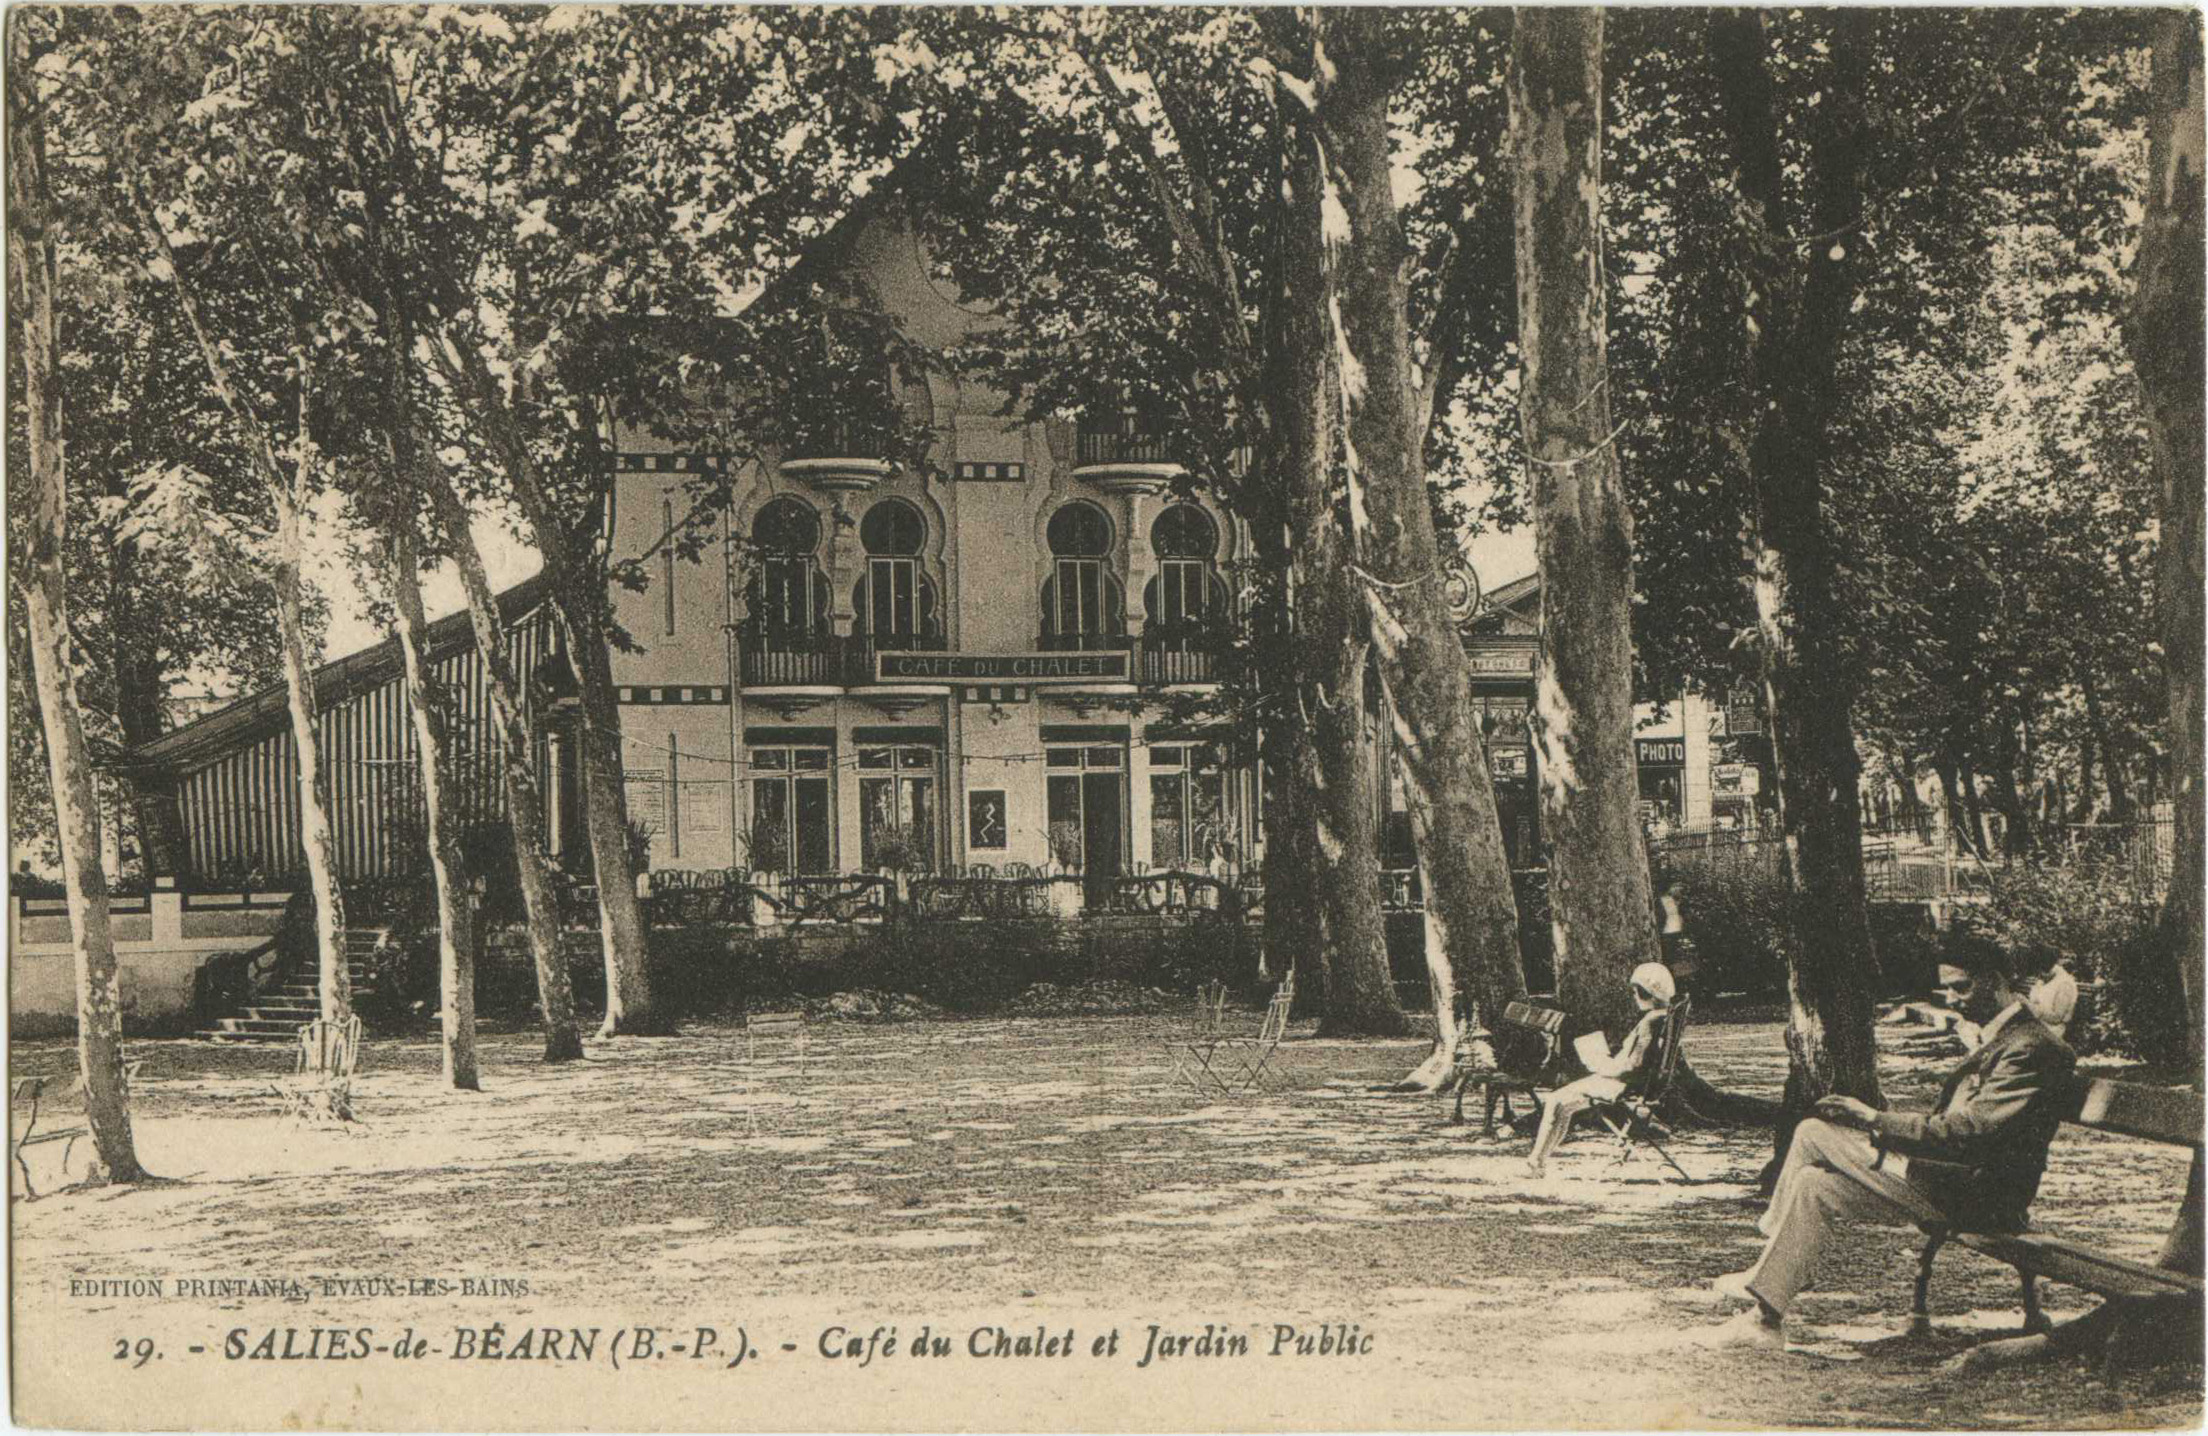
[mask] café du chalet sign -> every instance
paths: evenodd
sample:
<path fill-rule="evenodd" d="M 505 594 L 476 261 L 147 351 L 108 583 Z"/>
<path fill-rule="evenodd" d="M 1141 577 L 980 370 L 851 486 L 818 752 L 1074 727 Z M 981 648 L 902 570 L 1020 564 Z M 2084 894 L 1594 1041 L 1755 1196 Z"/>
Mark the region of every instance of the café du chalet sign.
<path fill-rule="evenodd" d="M 1006 654 L 981 654 L 907 651 L 876 651 L 877 682 L 1008 682 L 1026 684 L 1054 684 L 1131 681 L 1128 650 L 1103 650 Z"/>

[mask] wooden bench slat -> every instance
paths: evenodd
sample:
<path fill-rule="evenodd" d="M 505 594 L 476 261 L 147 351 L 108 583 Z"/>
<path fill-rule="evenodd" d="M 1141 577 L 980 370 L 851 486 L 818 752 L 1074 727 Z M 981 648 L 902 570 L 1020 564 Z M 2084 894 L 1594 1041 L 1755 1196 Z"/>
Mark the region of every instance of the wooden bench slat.
<path fill-rule="evenodd" d="M 755 1034 L 763 1034 L 801 1029 L 804 1025 L 804 1013 L 800 1010 L 777 1012 L 759 1012 L 747 1014 L 745 1027 Z"/>
<path fill-rule="evenodd" d="M 1556 1033 L 1561 1031 L 1566 1015 L 1562 1010 L 1542 1007 L 1526 1002 L 1513 1002 L 1506 1005 L 1504 1019 L 1506 1023 L 1545 1033 Z"/>
<path fill-rule="evenodd" d="M 2032 1233 L 2006 1234 L 1962 1233 L 1954 1241 L 2033 1274 L 2107 1295 L 2139 1296 L 2201 1294 L 2203 1282 L 2188 1275 L 2136 1262 L 2062 1238 Z"/>
<path fill-rule="evenodd" d="M 2202 1147 L 2204 1122 L 2203 1093 L 2194 1089 L 2158 1087 L 2101 1078 L 2080 1079 L 2068 1098 L 2063 1118 L 2078 1125 L 2174 1145 Z"/>

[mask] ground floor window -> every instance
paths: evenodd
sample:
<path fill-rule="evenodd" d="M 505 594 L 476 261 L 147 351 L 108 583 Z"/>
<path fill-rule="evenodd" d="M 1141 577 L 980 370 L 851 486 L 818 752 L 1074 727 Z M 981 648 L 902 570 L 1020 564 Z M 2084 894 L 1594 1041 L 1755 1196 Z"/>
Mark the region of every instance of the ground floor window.
<path fill-rule="evenodd" d="M 1638 793 L 1643 824 L 1660 824 L 1676 827 L 1683 821 L 1683 768 L 1666 765 L 1646 765 L 1638 769 Z"/>
<path fill-rule="evenodd" d="M 1224 856 L 1234 843 L 1227 777 L 1216 744 L 1153 746 L 1149 749 L 1152 863 L 1159 867 L 1190 869 L 1204 867 L 1218 856 Z"/>
<path fill-rule="evenodd" d="M 905 871 L 924 871 L 934 868 L 940 826 L 937 801 L 939 761 L 937 751 L 926 747 L 862 748 L 858 756 L 862 867 L 871 871 L 885 866 Z"/>
<path fill-rule="evenodd" d="M 1048 835 L 1053 860 L 1077 868 L 1092 880 L 1116 876 L 1124 870 L 1124 818 L 1126 799 L 1125 749 L 1117 746 L 1046 747 Z"/>
<path fill-rule="evenodd" d="M 808 874 L 827 873 L 834 871 L 832 761 L 830 749 L 807 747 L 750 749 L 752 812 L 747 861 L 754 870 Z"/>

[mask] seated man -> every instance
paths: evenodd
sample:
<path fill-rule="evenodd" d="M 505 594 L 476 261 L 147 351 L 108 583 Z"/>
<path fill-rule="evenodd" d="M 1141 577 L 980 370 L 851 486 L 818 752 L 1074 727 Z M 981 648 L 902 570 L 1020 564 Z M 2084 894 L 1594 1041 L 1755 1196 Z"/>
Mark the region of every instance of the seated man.
<path fill-rule="evenodd" d="M 2007 953 L 1985 938 L 1968 938 L 1939 969 L 1941 990 L 1964 1019 L 1983 1026 L 1984 1042 L 1949 1075 L 1932 1114 L 1881 1112 L 1849 1096 L 1826 1097 L 1798 1127 L 1760 1228 L 1769 1239 L 1757 1264 L 1714 1284 L 1719 1293 L 1752 1302 L 1754 1308 L 1701 1335 L 1703 1344 L 1783 1346 L 1782 1320 L 1800 1290 L 1811 1282 L 1818 1257 L 1840 1218 L 1946 1224 L 1976 1231 L 2020 1230 L 2040 1178 L 2074 1063 L 2072 1052 L 2029 1012 L 2012 983 Z"/>

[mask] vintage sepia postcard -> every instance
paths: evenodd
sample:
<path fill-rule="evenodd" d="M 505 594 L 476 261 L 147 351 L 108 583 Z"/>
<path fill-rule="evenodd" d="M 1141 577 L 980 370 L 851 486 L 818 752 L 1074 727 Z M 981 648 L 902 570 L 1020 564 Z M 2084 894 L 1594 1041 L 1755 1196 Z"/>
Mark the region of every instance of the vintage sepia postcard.
<path fill-rule="evenodd" d="M 2203 61 L 2199 10 L 16 5 L 6 11 L 9 1350 L 13 1420 L 54 1429 L 1154 1431 L 1747 1428 L 2199 1428 L 2202 1413 Z"/>

